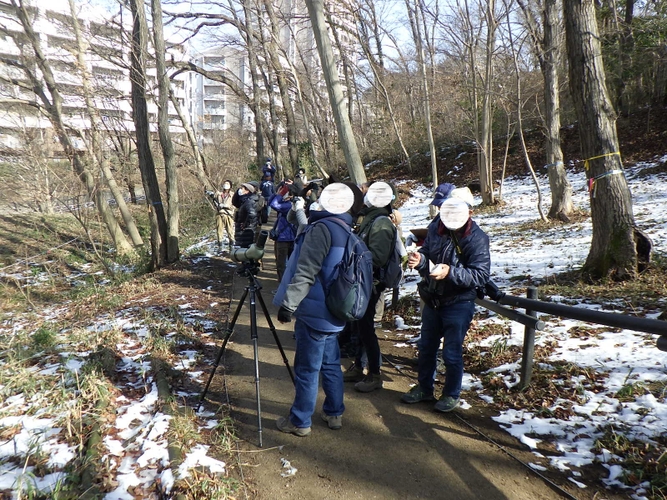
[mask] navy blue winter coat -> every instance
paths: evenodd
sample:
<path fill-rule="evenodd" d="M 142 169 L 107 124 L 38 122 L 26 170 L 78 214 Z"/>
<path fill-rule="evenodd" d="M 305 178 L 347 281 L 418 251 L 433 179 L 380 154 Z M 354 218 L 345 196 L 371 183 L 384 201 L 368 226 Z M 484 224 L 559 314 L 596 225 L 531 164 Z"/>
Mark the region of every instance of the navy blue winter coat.
<path fill-rule="evenodd" d="M 464 300 L 474 300 L 476 296 L 476 287 L 484 286 L 490 278 L 490 259 L 489 240 L 487 234 L 471 219 L 460 229 L 454 232 L 458 241 L 460 256 L 451 233 L 438 217 L 429 224 L 426 238 L 423 245 L 419 251 L 424 257 L 416 268 L 421 274 L 423 279 L 429 280 L 429 260 L 435 264 L 447 264 L 451 267 L 449 273 L 439 285 L 439 296 L 447 303 L 452 303 Z"/>
<path fill-rule="evenodd" d="M 270 207 L 277 212 L 277 219 L 274 227 L 277 235 L 274 241 L 294 241 L 296 234 L 296 226 L 287 221 L 287 215 L 292 206 L 291 201 L 285 200 L 283 199 L 283 195 L 274 194 L 269 203 Z"/>
<path fill-rule="evenodd" d="M 305 233 L 304 237 L 297 238 L 294 249 L 289 260 L 284 274 L 273 301 L 274 305 L 284 307 L 294 312 L 294 317 L 304 322 L 308 327 L 319 332 L 334 333 L 342 330 L 346 322 L 333 316 L 325 305 L 325 291 L 333 277 L 335 267 L 342 259 L 349 232 L 334 221 L 316 224 Z M 324 211 L 311 212 L 310 223 L 335 217 L 352 226 L 352 217 L 348 214 L 334 215 Z"/>

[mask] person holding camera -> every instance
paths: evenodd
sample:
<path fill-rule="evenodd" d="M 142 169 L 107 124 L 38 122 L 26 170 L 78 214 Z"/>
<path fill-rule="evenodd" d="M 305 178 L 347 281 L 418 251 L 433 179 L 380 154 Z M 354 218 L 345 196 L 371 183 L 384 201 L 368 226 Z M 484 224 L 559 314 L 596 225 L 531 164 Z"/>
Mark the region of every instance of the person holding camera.
<path fill-rule="evenodd" d="M 224 180 L 221 191 L 207 192 L 212 199 L 217 212 L 216 217 L 216 226 L 217 244 L 219 248 L 222 248 L 223 237 L 225 232 L 227 233 L 229 248 L 230 253 L 235 243 L 235 235 L 234 220 L 235 208 L 232 203 L 232 191 L 231 193 L 232 184 L 231 180 Z"/>
<path fill-rule="evenodd" d="M 325 305 L 325 292 L 333 281 L 337 264 L 342 260 L 350 231 L 353 217 L 361 208 L 363 201 L 361 193 L 354 185 L 335 183 L 327 186 L 322 192 L 320 200 L 323 210 L 310 212 L 309 228 L 298 238 L 273 303 L 280 307 L 277 317 L 281 323 L 289 322 L 295 317 L 294 335 L 296 340 L 294 364 L 295 397 L 289 415 L 278 419 L 276 425 L 280 431 L 302 437 L 310 434 L 313 414 L 316 406 L 320 374 L 325 397 L 321 417 L 331 429 L 341 429 L 344 409 L 343 396 L 343 379 L 340 363 L 340 354 L 337 336 L 346 323 L 332 314 Z"/>
<path fill-rule="evenodd" d="M 444 336 L 442 356 L 446 368 L 445 381 L 441 396 L 435 405 L 435 411 L 450 412 L 458 406 L 463 374 L 463 342 L 473 317 L 478 287 L 484 287 L 490 277 L 490 253 L 488 235 L 471 219 L 473 196 L 468 188 L 456 188 L 449 191 L 448 197 L 439 199 L 440 213 L 429 225 L 424 243 L 420 250 L 409 255 L 408 267 L 418 270 L 423 279 L 418 285 L 419 295 L 425 303 L 422 313 L 421 335 L 418 344 L 418 384 L 400 398 L 405 403 L 411 404 L 423 401 L 434 401 L 434 377 L 439 345 Z"/>
<path fill-rule="evenodd" d="M 288 220 L 287 216 L 289 212 L 293 207 L 293 201 L 298 190 L 294 184 L 284 184 L 275 195 L 270 198 L 269 207 L 276 211 L 277 214 L 275 223 L 268 236 L 274 241 L 274 252 L 278 281 L 282 280 L 286 265 L 294 247 L 294 241 L 296 237 L 297 227 Z"/>

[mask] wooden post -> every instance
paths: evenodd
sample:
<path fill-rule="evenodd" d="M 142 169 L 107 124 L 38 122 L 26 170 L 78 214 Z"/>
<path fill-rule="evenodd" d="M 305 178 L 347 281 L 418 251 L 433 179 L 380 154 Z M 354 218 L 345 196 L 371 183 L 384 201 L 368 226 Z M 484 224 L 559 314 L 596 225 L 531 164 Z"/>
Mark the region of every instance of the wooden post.
<path fill-rule="evenodd" d="M 531 381 L 533 366 L 535 335 L 535 329 L 527 326 L 526 325 L 524 334 L 523 351 L 521 366 L 520 385 L 520 389 L 524 389 L 527 388 Z M 538 298 L 538 292 L 537 287 L 528 287 L 527 292 L 527 298 L 535 300 Z M 525 314 L 533 317 L 537 317 L 536 312 L 527 309 Z"/>

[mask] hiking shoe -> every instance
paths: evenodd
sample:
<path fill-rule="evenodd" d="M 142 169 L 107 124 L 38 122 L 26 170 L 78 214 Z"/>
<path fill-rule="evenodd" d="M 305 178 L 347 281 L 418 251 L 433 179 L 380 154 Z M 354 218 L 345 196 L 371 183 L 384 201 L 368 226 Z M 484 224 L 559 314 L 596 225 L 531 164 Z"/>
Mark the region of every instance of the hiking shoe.
<path fill-rule="evenodd" d="M 329 429 L 338 430 L 342 428 L 342 415 L 336 416 L 330 416 L 323 412 L 322 411 L 321 416 L 323 421 L 327 422 Z"/>
<path fill-rule="evenodd" d="M 355 362 L 346 369 L 343 373 L 343 382 L 360 382 L 364 377 L 363 368 Z"/>
<path fill-rule="evenodd" d="M 289 419 L 289 417 L 280 417 L 276 422 L 276 426 L 281 432 L 288 433 L 301 437 L 308 436 L 311 432 L 311 427 L 306 427 L 300 428 L 293 425 Z"/>
<path fill-rule="evenodd" d="M 411 389 L 406 393 L 401 396 L 401 401 L 408 404 L 412 404 L 417 403 L 423 401 L 434 401 L 435 399 L 432 393 L 429 393 L 423 390 L 419 384 Z"/>
<path fill-rule="evenodd" d="M 357 391 L 365 393 L 371 392 L 377 389 L 382 389 L 383 385 L 380 374 L 374 374 L 368 373 L 361 381 L 356 383 L 354 387 Z"/>
<path fill-rule="evenodd" d="M 456 408 L 459 404 L 459 399 L 448 396 L 443 395 L 435 405 L 434 408 L 436 411 L 445 413 L 450 412 Z"/>

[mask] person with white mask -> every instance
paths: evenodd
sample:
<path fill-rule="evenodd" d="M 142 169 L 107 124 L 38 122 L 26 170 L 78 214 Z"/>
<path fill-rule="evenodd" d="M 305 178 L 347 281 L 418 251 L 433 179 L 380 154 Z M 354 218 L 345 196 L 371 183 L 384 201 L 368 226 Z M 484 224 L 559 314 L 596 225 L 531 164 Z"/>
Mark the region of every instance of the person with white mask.
<path fill-rule="evenodd" d="M 228 240 L 229 251 L 231 251 L 235 243 L 234 218 L 235 208 L 232 203 L 233 194 L 231 190 L 232 188 L 232 182 L 229 180 L 225 180 L 222 186 L 222 190 L 215 192 L 213 198 L 216 210 L 217 210 L 216 221 L 217 244 L 219 248 L 222 248 L 224 233 L 226 232 Z"/>
<path fill-rule="evenodd" d="M 397 228 L 389 217 L 392 211 L 392 204 L 396 197 L 394 189 L 384 181 L 370 183 L 364 197 L 365 208 L 359 214 L 364 218 L 356 231 L 358 235 L 367 246 L 373 256 L 374 284 L 373 290 L 366 313 L 361 319 L 353 323 L 350 327 L 356 330 L 358 345 L 354 363 L 345 371 L 344 380 L 351 382 L 356 381 L 354 388 L 360 392 L 371 392 L 382 388 L 383 384 L 380 373 L 381 353 L 377 336 L 375 331 L 374 318 L 377 303 L 383 295 L 386 286 L 380 281 L 380 270 L 385 266 L 392 255 L 395 247 Z M 362 364 L 362 359 L 365 352 L 367 359 L 367 373 L 363 375 Z"/>
<path fill-rule="evenodd" d="M 488 236 L 471 218 L 474 200 L 469 188 L 449 189 L 447 197 L 440 203 L 440 213 L 429 225 L 426 238 L 420 250 L 411 254 L 408 259 L 408 267 L 418 270 L 423 279 L 418 286 L 419 293 L 425 304 L 423 308 L 421 334 L 418 344 L 418 384 L 401 397 L 402 402 L 410 404 L 425 401 L 434 401 L 434 375 L 436 367 L 438 349 L 444 336 L 442 356 L 446 368 L 445 381 L 441 396 L 433 408 L 440 412 L 449 412 L 458 407 L 463 375 L 463 343 L 473 317 L 478 287 L 482 287 L 488 282 L 490 274 L 490 253 Z"/>

